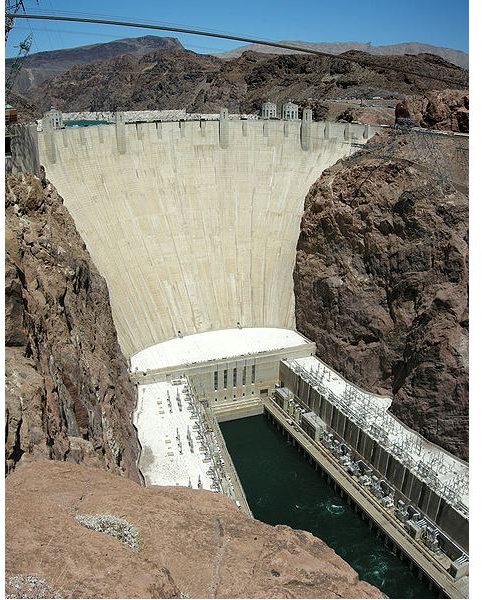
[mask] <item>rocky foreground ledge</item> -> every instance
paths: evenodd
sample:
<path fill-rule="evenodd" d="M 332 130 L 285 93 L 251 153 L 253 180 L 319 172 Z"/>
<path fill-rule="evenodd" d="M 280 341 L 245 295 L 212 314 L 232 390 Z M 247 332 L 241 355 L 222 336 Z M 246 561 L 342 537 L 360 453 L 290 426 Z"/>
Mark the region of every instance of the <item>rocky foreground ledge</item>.
<path fill-rule="evenodd" d="M 274 527 L 247 517 L 227 497 L 207 491 L 182 488 L 144 488 L 132 481 L 96 468 L 56 461 L 39 460 L 22 464 L 6 479 L 6 570 L 7 594 L 20 598 L 19 590 L 28 580 L 49 593 L 29 597 L 99 598 L 383 598 L 383 594 L 368 583 L 359 580 L 357 573 L 323 542 L 310 534 L 281 525 Z"/>

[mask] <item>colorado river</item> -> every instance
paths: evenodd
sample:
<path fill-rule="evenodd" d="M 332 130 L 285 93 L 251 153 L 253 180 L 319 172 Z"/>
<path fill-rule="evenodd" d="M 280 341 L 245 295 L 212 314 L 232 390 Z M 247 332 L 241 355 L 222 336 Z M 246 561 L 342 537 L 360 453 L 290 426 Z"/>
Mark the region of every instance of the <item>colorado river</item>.
<path fill-rule="evenodd" d="M 219 424 L 245 491 L 248 502 L 255 518 L 272 525 L 283 524 L 310 532 L 324 541 L 331 547 L 358 572 L 360 578 L 376 586 L 391 598 L 437 598 L 437 590 L 430 591 L 427 584 L 418 580 L 416 571 L 410 571 L 408 564 L 403 562 L 377 537 L 375 529 L 370 530 L 368 524 L 330 486 L 265 417 L 261 415 Z"/>

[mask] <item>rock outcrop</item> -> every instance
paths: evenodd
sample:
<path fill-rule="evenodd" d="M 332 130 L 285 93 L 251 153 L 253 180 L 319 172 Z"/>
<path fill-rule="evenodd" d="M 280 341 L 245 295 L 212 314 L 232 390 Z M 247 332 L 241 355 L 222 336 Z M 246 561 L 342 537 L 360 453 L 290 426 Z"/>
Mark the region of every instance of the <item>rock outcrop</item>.
<path fill-rule="evenodd" d="M 468 199 L 463 186 L 450 184 L 450 172 L 439 173 L 441 165 L 435 152 L 431 156 L 432 164 L 413 161 L 414 146 L 408 135 L 401 138 L 396 147 L 379 139 L 373 141 L 382 148 L 341 161 L 326 171 L 312 187 L 306 199 L 294 275 L 297 329 L 316 342 L 319 356 L 349 379 L 375 392 L 393 395 L 392 411 L 406 423 L 429 439 L 464 459 L 468 457 Z M 454 163 L 449 147 L 443 146 L 439 152 Z"/>
<path fill-rule="evenodd" d="M 274 55 L 245 52 L 241 57 L 226 61 L 213 56 L 199 55 L 183 50 L 164 50 L 139 56 L 126 55 L 90 64 L 79 65 L 29 91 L 28 97 L 44 111 L 54 105 L 64 112 L 92 110 L 147 110 L 168 107 L 174 109 L 185 109 L 189 112 L 218 113 L 221 107 L 226 107 L 232 112 L 257 112 L 267 97 L 278 103 L 291 99 L 302 106 L 312 102 L 313 98 L 324 99 L 390 97 L 398 98 L 407 94 L 419 94 L 438 89 L 463 87 L 465 78 L 462 70 L 438 57 L 429 55 L 409 56 L 378 56 L 352 51 L 346 55 L 353 63 L 339 58 L 308 55 Z"/>
<path fill-rule="evenodd" d="M 423 95 L 409 95 L 401 102 L 397 104 L 395 111 L 395 120 L 407 119 L 414 125 L 426 128 L 464 133 L 469 133 L 469 99 L 467 90 L 445 90 L 428 92 Z"/>
<path fill-rule="evenodd" d="M 142 487 L 130 481 L 95 468 L 52 461 L 39 461 L 34 464 L 21 465 L 6 481 L 6 580 L 14 582 L 33 575 L 61 598 L 171 598 L 375 598 L 384 597 L 375 587 L 359 580 L 356 572 L 320 540 L 306 532 L 293 530 L 286 526 L 270 526 L 245 516 L 229 498 L 208 491 L 183 488 Z M 79 515 L 110 514 L 129 522 L 138 532 L 139 550 L 134 550 L 114 537 L 83 527 L 75 517 Z"/>
<path fill-rule="evenodd" d="M 128 378 L 127 363 L 120 351 L 111 314 L 107 286 L 90 259 L 89 254 L 57 192 L 49 183 L 32 175 L 21 177 L 7 177 L 6 189 L 6 471 L 12 471 L 19 461 L 42 457 L 97 465 L 138 480 L 136 464 L 138 445 L 131 418 L 135 402 L 134 389 Z"/>

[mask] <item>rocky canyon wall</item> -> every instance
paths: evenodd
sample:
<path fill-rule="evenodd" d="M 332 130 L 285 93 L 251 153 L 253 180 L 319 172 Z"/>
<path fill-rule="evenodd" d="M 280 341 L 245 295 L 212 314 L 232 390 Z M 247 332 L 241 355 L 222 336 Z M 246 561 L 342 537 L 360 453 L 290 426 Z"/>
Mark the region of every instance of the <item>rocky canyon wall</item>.
<path fill-rule="evenodd" d="M 469 99 L 468 90 L 444 90 L 427 92 L 423 95 L 408 95 L 396 106 L 395 117 L 398 122 L 406 118 L 415 126 L 438 130 L 469 133 Z"/>
<path fill-rule="evenodd" d="M 138 448 L 131 417 L 135 401 L 134 389 L 128 378 L 127 363 L 120 350 L 111 314 L 107 286 L 94 265 L 61 198 L 51 184 L 32 175 L 20 177 L 7 177 L 6 186 L 6 471 L 12 471 L 20 460 L 42 457 L 98 465 L 138 481 L 136 463 Z"/>
<path fill-rule="evenodd" d="M 404 134 L 390 138 L 379 136 L 373 139 L 372 150 L 341 161 L 325 172 L 311 188 L 306 199 L 294 274 L 297 329 L 316 343 L 319 356 L 351 380 L 375 392 L 393 395 L 392 411 L 408 425 L 462 459 L 468 459 L 468 197 L 462 162 L 467 158 L 457 154 L 463 141 L 443 139 L 428 142 Z"/>

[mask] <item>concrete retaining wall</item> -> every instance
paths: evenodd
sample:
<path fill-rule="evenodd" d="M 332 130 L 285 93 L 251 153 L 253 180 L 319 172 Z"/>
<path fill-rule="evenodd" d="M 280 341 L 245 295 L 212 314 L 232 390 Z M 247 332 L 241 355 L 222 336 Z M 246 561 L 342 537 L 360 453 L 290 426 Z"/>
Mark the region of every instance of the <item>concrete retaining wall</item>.
<path fill-rule="evenodd" d="M 6 174 L 10 174 L 17 175 L 22 173 L 29 172 L 39 175 L 40 171 L 38 140 L 36 125 L 14 124 L 16 125 L 9 125 L 6 135 L 10 136 L 11 154 L 5 157 L 5 168 Z"/>

